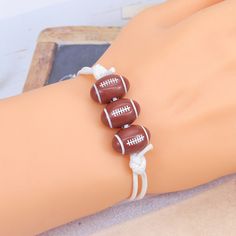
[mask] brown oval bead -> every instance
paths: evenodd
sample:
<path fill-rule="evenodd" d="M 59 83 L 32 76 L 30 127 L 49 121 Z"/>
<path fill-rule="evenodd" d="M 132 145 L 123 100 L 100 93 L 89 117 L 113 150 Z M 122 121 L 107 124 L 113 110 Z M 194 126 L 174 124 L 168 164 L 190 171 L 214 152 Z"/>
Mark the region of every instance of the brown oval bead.
<path fill-rule="evenodd" d="M 131 99 L 120 99 L 108 104 L 104 109 L 101 115 L 101 119 L 103 123 L 107 126 L 111 128 L 119 128 L 124 126 L 125 125 L 129 125 L 135 121 L 135 120 L 138 116 L 140 112 L 140 108 L 139 104 L 135 101 Z"/>
<path fill-rule="evenodd" d="M 93 100 L 100 103 L 105 104 L 109 103 L 114 98 L 122 98 L 128 91 L 130 87 L 129 81 L 123 76 L 114 74 L 109 75 L 105 76 L 98 80 L 96 82 L 93 86 L 90 91 L 90 94 Z"/>
<path fill-rule="evenodd" d="M 120 129 L 115 135 L 112 141 L 112 145 L 114 149 L 118 152 L 123 154 L 123 155 L 136 153 L 142 150 L 148 145 L 150 141 L 151 135 L 148 129 L 143 126 L 136 125 L 132 125 L 129 127 Z"/>

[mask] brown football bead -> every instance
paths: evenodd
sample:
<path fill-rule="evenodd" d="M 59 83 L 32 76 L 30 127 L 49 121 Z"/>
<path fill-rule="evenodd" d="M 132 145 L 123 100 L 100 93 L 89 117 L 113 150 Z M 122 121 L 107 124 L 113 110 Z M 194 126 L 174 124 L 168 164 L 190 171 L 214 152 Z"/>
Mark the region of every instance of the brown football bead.
<path fill-rule="evenodd" d="M 110 75 L 105 76 L 98 80 L 96 82 L 92 87 L 90 91 L 90 94 L 93 100 L 102 104 L 106 104 L 112 101 L 113 98 L 122 98 L 128 91 L 130 87 L 129 81 L 123 76 L 114 74 L 110 74 Z"/>
<path fill-rule="evenodd" d="M 124 99 L 119 99 L 115 101 L 108 104 L 107 105 L 104 109 L 101 115 L 101 119 L 103 123 L 107 126 L 111 128 L 118 128 L 126 126 L 124 125 L 129 125 L 133 123 L 136 119 L 138 116 L 140 112 L 140 108 L 139 104 L 135 101 L 131 99 L 126 99 L 122 98 Z"/>
<path fill-rule="evenodd" d="M 143 126 L 135 125 L 131 125 L 131 126 L 127 128 L 123 128 L 118 131 L 113 138 L 112 143 L 113 148 L 118 152 L 123 154 L 123 155 L 136 153 L 142 150 L 148 145 L 150 141 L 151 135 L 149 130 Z"/>

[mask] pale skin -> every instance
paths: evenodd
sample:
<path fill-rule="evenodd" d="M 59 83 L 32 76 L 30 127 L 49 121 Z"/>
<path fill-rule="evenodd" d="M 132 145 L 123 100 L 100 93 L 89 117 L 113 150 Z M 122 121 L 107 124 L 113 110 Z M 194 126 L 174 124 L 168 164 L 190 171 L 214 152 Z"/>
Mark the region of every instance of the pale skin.
<path fill-rule="evenodd" d="M 147 154 L 147 173 L 149 181 L 148 194 L 158 194 L 191 188 L 228 174 L 236 172 L 236 91 L 236 16 L 236 0 L 221 1 L 217 0 L 192 0 L 187 2 L 183 0 L 174 0 L 145 10 L 129 22 L 106 53 L 97 62 L 107 67 L 115 66 L 118 73 L 127 76 L 132 86 L 127 96 L 138 101 L 141 106 L 141 114 L 136 123 L 144 125 L 150 129 L 152 136 L 151 141 L 155 149 Z M 90 100 L 89 91 L 94 81 L 90 76 L 81 76 L 76 79 L 55 84 L 0 101 L 1 154 L 0 159 L 0 235 L 34 235 L 51 228 L 96 212 L 126 199 L 130 196 L 132 187 L 131 174 L 128 165 L 128 158 L 124 158 L 111 149 L 111 141 L 115 131 L 105 127 L 100 120 L 102 106 Z"/>

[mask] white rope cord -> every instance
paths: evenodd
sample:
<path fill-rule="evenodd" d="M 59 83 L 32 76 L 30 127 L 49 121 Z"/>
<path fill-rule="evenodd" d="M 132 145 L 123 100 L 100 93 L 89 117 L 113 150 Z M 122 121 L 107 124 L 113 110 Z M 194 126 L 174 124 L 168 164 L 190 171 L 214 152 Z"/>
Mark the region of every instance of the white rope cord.
<path fill-rule="evenodd" d="M 148 144 L 143 150 L 138 153 L 131 154 L 130 156 L 130 160 L 129 165 L 132 170 L 133 174 L 133 188 L 131 196 L 129 199 L 130 201 L 142 199 L 145 195 L 147 191 L 148 185 L 147 177 L 146 172 L 146 160 L 144 155 L 153 148 L 153 145 L 152 144 Z M 137 197 L 138 187 L 138 177 L 140 174 L 142 182 L 142 187 L 140 192 L 138 196 Z"/>
<path fill-rule="evenodd" d="M 82 69 L 77 72 L 77 77 L 80 74 L 91 74 L 96 78 L 94 79 L 98 80 L 103 77 L 107 75 L 109 75 L 115 73 L 115 68 L 113 67 L 108 70 L 99 64 L 94 65 L 96 66 L 90 67 L 83 67 Z"/>
<path fill-rule="evenodd" d="M 143 150 L 138 153 L 131 154 L 130 157 L 129 167 L 131 168 L 132 172 L 133 182 L 132 193 L 129 199 L 129 201 L 138 200 L 142 199 L 145 195 L 147 191 L 148 185 L 148 183 L 146 171 L 146 160 L 144 155 L 153 148 L 153 144 L 148 144 Z M 94 65 L 96 66 L 90 67 L 84 67 L 80 70 L 78 71 L 77 76 L 81 74 L 92 74 L 95 78 L 97 80 L 107 75 L 115 73 L 115 68 L 113 67 L 109 69 L 108 70 L 101 65 L 99 64 Z M 140 174 L 140 176 L 142 181 L 142 185 L 140 193 L 138 195 L 138 178 Z"/>

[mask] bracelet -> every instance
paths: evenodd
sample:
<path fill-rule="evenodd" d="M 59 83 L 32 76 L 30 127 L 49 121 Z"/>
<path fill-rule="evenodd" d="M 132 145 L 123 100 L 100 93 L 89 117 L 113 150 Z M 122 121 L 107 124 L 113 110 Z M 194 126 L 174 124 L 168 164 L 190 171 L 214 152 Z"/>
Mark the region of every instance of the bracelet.
<path fill-rule="evenodd" d="M 131 99 L 123 98 L 128 91 L 130 87 L 129 81 L 123 76 L 115 74 L 115 69 L 114 67 L 107 69 L 97 63 L 94 67 L 84 67 L 78 71 L 77 75 L 84 74 L 90 74 L 94 76 L 97 81 L 94 84 L 91 89 L 90 94 L 93 100 L 101 104 L 106 104 L 106 106 L 103 110 L 101 117 L 102 122 L 107 126 L 111 128 L 119 128 L 118 132 L 113 136 L 112 145 L 115 150 L 123 155 L 130 155 L 130 159 L 129 166 L 132 170 L 133 184 L 132 193 L 129 199 L 130 201 L 142 199 L 146 194 L 148 186 L 148 181 L 146 171 L 146 160 L 144 155 L 154 147 L 150 142 L 150 138 L 151 136 L 149 130 L 145 127 L 141 125 L 134 125 L 132 124 L 140 114 L 140 107 L 138 103 Z M 138 176 L 140 175 L 142 182 L 142 187 L 140 192 L 138 195 Z"/>

